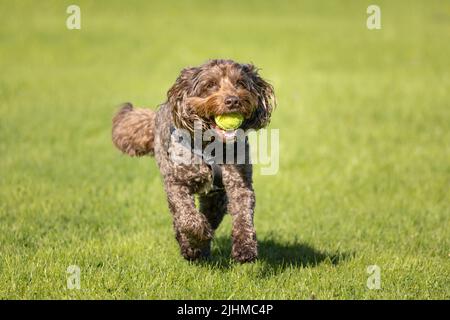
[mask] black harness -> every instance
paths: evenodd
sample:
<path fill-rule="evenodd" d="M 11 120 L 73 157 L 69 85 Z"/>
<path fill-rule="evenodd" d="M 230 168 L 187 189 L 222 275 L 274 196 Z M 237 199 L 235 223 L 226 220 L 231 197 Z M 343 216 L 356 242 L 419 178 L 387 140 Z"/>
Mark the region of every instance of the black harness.
<path fill-rule="evenodd" d="M 210 167 L 212 174 L 212 186 L 211 190 L 208 191 L 208 193 L 215 192 L 223 191 L 224 189 L 222 171 L 222 167 L 215 162 L 215 158 L 214 156 L 210 157 L 206 157 L 201 150 L 196 149 L 193 145 L 194 144 L 191 144 L 190 149 L 192 153 L 198 156 Z M 171 136 L 176 129 L 173 125 L 170 129 Z"/>
<path fill-rule="evenodd" d="M 208 192 L 215 192 L 224 190 L 223 180 L 222 173 L 222 169 L 218 164 L 214 163 L 210 164 L 208 164 L 210 167 L 212 171 L 212 189 Z"/>

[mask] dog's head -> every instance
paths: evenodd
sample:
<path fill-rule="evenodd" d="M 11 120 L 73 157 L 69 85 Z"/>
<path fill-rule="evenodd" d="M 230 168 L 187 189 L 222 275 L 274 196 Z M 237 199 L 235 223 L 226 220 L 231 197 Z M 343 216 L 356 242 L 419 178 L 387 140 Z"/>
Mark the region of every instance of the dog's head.
<path fill-rule="evenodd" d="M 168 92 L 168 102 L 172 107 L 173 117 L 176 127 L 193 131 L 195 121 L 201 121 L 204 129 L 214 129 L 222 136 L 226 133 L 216 125 L 214 120 L 215 116 L 231 113 L 239 113 L 245 118 L 240 128 L 244 130 L 251 129 L 259 129 L 264 127 L 269 123 L 272 111 L 275 106 L 275 99 L 273 87 L 259 76 L 257 68 L 250 64 L 240 64 L 230 60 L 212 60 L 202 65 L 182 70 L 175 83 Z M 231 132 L 227 132 L 228 138 Z"/>

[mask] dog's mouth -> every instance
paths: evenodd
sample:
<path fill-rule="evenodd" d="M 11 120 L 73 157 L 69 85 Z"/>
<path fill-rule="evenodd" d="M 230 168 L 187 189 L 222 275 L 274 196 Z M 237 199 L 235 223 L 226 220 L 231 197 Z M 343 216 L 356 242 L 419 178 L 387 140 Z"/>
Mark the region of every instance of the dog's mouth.
<path fill-rule="evenodd" d="M 218 137 L 223 141 L 228 141 L 233 140 L 236 138 L 238 129 L 228 130 L 221 129 L 214 121 L 211 126 L 213 130 L 217 133 Z"/>
<path fill-rule="evenodd" d="M 214 117 L 211 120 L 211 127 L 222 141 L 232 141 L 236 139 L 238 131 L 241 128 L 243 120 L 241 120 L 240 124 L 239 122 L 234 126 L 226 127 L 228 126 L 220 125 L 218 122 L 218 117 L 230 115 L 236 115 L 236 113 L 228 113 L 230 114 L 226 114 Z M 240 114 L 237 115 L 242 117 Z"/>

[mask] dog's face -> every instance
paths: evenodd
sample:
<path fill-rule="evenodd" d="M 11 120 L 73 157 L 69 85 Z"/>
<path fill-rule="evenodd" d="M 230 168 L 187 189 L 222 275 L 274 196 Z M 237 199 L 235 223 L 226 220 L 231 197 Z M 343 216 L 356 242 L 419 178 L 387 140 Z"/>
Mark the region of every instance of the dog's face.
<path fill-rule="evenodd" d="M 240 129 L 259 129 L 266 126 L 270 120 L 271 113 L 275 105 L 275 99 L 272 86 L 259 76 L 256 68 L 249 64 L 241 64 L 228 60 L 212 60 L 198 67 L 184 69 L 168 93 L 168 102 L 172 107 L 172 112 L 175 124 L 179 128 L 187 129 L 193 131 L 195 121 L 201 121 L 204 129 L 215 129 L 222 137 L 226 136 L 228 138 L 233 135 L 233 130 L 225 132 L 216 125 L 214 120 L 215 116 L 231 113 L 239 113 L 245 118 Z"/>

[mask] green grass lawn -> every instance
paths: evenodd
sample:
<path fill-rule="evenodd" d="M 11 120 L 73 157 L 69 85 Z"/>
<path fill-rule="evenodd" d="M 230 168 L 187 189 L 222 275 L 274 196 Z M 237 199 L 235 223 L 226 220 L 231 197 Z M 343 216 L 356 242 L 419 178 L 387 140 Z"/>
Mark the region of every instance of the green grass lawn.
<path fill-rule="evenodd" d="M 1 1 L 0 11 L 0 299 L 106 298 L 168 299 L 172 298 L 275 299 L 450 299 L 450 5 L 449 1 L 201 1 Z M 257 166 L 254 177 L 257 202 L 255 221 L 260 247 L 260 261 L 247 265 L 235 264 L 230 258 L 231 218 L 227 216 L 217 233 L 211 261 L 193 264 L 182 260 L 174 235 L 159 172 L 153 158 L 132 159 L 121 155 L 110 142 L 111 118 L 118 104 L 125 101 L 153 108 L 164 101 L 166 92 L 182 67 L 198 64 L 218 56 L 256 64 L 275 87 L 279 104 L 270 127 L 280 129 L 280 167 L 277 175 L 261 176 Z M 381 7 L 382 30 L 366 29 L 366 7 L 374 2 Z M 67 5 L 74 3 L 80 5 L 82 30 L 66 30 Z M 66 285 L 69 265 L 79 265 L 81 272 L 81 290 L 69 290 Z M 366 285 L 369 265 L 379 265 L 381 272 L 381 290 L 369 290 Z"/>

